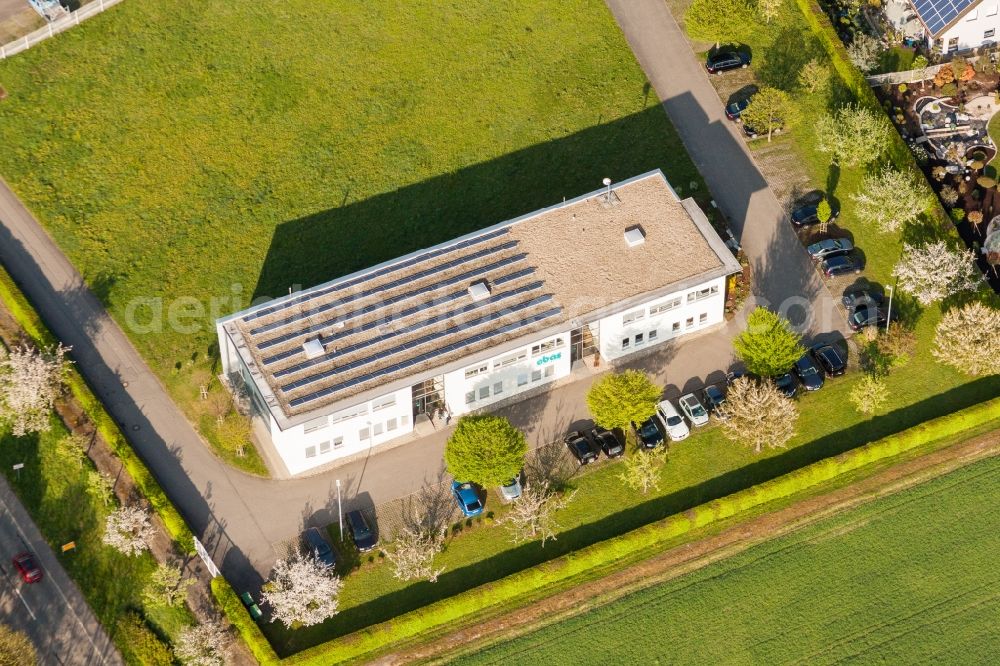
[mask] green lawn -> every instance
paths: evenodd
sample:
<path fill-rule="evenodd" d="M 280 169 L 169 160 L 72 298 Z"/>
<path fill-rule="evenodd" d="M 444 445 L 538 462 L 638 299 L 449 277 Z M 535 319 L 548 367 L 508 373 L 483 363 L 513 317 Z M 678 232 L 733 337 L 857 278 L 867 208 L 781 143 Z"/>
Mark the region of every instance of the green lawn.
<path fill-rule="evenodd" d="M 248 305 L 252 297 L 284 295 L 294 285 L 309 286 L 600 187 L 603 176 L 619 180 L 659 166 L 684 194 L 699 178 L 605 5 L 600 0 L 440 3 L 317 3 L 306 0 L 254 3 L 131 0 L 69 32 L 0 64 L 0 80 L 10 95 L 0 106 L 0 172 L 58 241 L 195 422 L 201 422 L 206 406 L 197 399 L 200 385 L 213 383 L 214 318 Z M 243 466 L 261 471 L 252 459 Z"/>
<path fill-rule="evenodd" d="M 184 627 L 193 623 L 194 618 L 185 606 L 174 608 L 146 603 L 142 597 L 142 591 L 156 565 L 154 558 L 148 552 L 139 557 L 126 557 L 101 542 L 105 518 L 112 508 L 87 492 L 86 473 L 93 468 L 89 460 L 78 462 L 60 455 L 57 442 L 68 433 L 60 420 L 53 417 L 51 431 L 40 435 L 16 438 L 0 428 L 0 463 L 10 483 L 67 571 L 80 588 L 97 617 L 120 649 L 127 650 L 130 642 L 120 633 L 118 622 L 128 610 L 138 612 L 153 633 L 168 641 Z M 76 541 L 76 548 L 68 553 L 61 553 L 61 545 L 71 541 Z M 25 463 L 19 477 L 12 469 L 12 464 Z M 143 664 L 142 658 L 131 658 L 129 664 Z"/>

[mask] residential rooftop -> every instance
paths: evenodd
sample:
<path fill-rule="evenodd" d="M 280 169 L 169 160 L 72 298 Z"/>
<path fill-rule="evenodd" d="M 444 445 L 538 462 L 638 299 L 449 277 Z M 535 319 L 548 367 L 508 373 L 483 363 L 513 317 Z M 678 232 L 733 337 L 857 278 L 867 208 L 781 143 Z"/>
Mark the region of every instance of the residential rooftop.
<path fill-rule="evenodd" d="M 699 283 L 740 269 L 693 199 L 681 201 L 658 169 L 613 186 L 598 191 L 262 305 L 220 320 L 250 369 L 263 396 L 279 420 L 305 420 L 297 418 L 361 396 L 375 388 L 384 388 L 429 370 L 456 363 L 468 364 L 539 337 L 544 331 L 577 326 L 610 307 L 653 292 L 669 293 L 684 282 Z"/>

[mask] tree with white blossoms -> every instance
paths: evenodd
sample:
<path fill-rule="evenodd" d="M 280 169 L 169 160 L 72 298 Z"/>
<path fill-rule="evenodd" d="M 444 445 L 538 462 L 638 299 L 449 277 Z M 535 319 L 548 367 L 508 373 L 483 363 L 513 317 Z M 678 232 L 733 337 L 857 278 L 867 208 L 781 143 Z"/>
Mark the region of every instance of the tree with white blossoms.
<path fill-rule="evenodd" d="M 783 395 L 773 383 L 765 380 L 759 382 L 747 377 L 741 377 L 734 381 L 728 392 L 726 401 L 720 409 L 720 414 L 726 417 L 723 423 L 723 434 L 732 441 L 750 446 L 755 453 L 760 453 L 765 446 L 772 448 L 783 448 L 795 433 L 795 424 L 798 417 L 798 413 L 794 403 Z"/>
<path fill-rule="evenodd" d="M 272 621 L 279 620 L 289 628 L 317 625 L 338 613 L 338 596 L 342 586 L 342 581 L 312 555 L 277 561 L 271 580 L 262 587 L 262 600 L 272 608 Z"/>
<path fill-rule="evenodd" d="M 856 214 L 862 221 L 872 224 L 885 233 L 895 233 L 905 224 L 914 221 L 930 204 L 932 195 L 923 183 L 919 182 L 910 174 L 895 170 L 890 167 L 867 176 L 859 193 L 853 196 L 856 206 Z"/>
<path fill-rule="evenodd" d="M 575 494 L 562 495 L 552 490 L 546 482 L 539 481 L 526 488 L 513 504 L 510 511 L 497 523 L 506 526 L 514 543 L 529 541 L 540 538 L 542 547 L 548 539 L 556 540 L 555 532 L 559 527 L 555 520 L 555 513 L 567 506 Z"/>
<path fill-rule="evenodd" d="M 195 580 L 191 578 L 183 578 L 183 573 L 180 567 L 171 563 L 161 563 L 153 572 L 147 585 L 143 592 L 144 599 L 152 605 L 163 604 L 170 607 L 174 607 L 185 598 L 189 587 L 194 584 Z"/>
<path fill-rule="evenodd" d="M 978 302 L 972 302 L 961 307 L 950 309 L 945 313 L 937 327 L 932 354 L 942 362 L 952 366 L 963 372 L 974 376 L 1000 374 L 1000 310 L 992 308 Z"/>
<path fill-rule="evenodd" d="M 829 70 L 818 58 L 814 58 L 804 65 L 798 75 L 798 84 L 810 93 L 815 94 L 827 86 L 830 76 Z"/>
<path fill-rule="evenodd" d="M 648 451 L 642 451 L 637 447 L 633 447 L 629 455 L 625 457 L 622 471 L 619 475 L 620 479 L 633 490 L 638 491 L 645 495 L 650 489 L 658 491 L 661 478 L 661 471 L 667 460 L 667 447 L 664 445 Z"/>
<path fill-rule="evenodd" d="M 875 373 L 868 373 L 853 387 L 849 394 L 849 399 L 858 411 L 866 415 L 872 415 L 881 409 L 889 399 L 889 391 L 883 376 Z"/>
<path fill-rule="evenodd" d="M 847 49 L 849 58 L 853 64 L 865 74 L 869 73 L 878 65 L 880 56 L 882 52 L 882 45 L 878 39 L 860 31 L 855 36 L 851 44 Z"/>
<path fill-rule="evenodd" d="M 816 127 L 817 147 L 822 152 L 831 153 L 837 163 L 847 166 L 862 166 L 877 160 L 887 149 L 893 129 L 885 116 L 858 105 L 849 105 L 838 108 L 833 114 L 826 114 L 817 121 Z"/>
<path fill-rule="evenodd" d="M 431 531 L 426 528 L 406 526 L 397 534 L 392 547 L 385 555 L 393 566 L 393 574 L 396 579 L 405 581 L 423 579 L 434 583 L 445 568 L 434 568 L 434 558 L 444 547 L 444 532 Z"/>
<path fill-rule="evenodd" d="M 107 516 L 103 542 L 128 556 L 136 556 L 146 550 L 154 535 L 154 529 L 150 521 L 149 513 L 144 509 L 135 505 L 121 507 Z"/>
<path fill-rule="evenodd" d="M 903 256 L 893 270 L 893 274 L 898 278 L 900 287 L 915 297 L 921 305 L 926 306 L 960 292 L 977 288 L 984 278 L 975 266 L 973 253 L 956 249 L 951 249 L 943 240 L 921 246 L 904 244 Z"/>
<path fill-rule="evenodd" d="M 186 666 L 222 666 L 225 662 L 225 655 L 230 642 L 229 638 L 226 632 L 218 622 L 213 620 L 185 628 L 180 633 L 174 649 L 175 656 Z"/>
<path fill-rule="evenodd" d="M 764 19 L 766 24 L 769 24 L 771 20 L 777 17 L 785 0 L 757 0 L 757 10 L 760 16 Z"/>
<path fill-rule="evenodd" d="M 20 346 L 8 351 L 0 347 L 0 421 L 8 423 L 13 434 L 18 437 L 31 433 L 46 432 L 50 429 L 50 414 L 61 389 L 68 361 L 64 358 L 69 349 L 60 344 L 52 348 L 39 350 L 29 346 Z"/>

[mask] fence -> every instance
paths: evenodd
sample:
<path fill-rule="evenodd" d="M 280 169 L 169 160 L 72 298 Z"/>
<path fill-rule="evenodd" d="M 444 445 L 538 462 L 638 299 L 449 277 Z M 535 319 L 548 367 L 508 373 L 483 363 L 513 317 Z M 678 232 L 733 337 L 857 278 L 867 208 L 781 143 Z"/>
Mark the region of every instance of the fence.
<path fill-rule="evenodd" d="M 892 72 L 883 74 L 866 76 L 866 81 L 873 87 L 886 84 L 913 83 L 931 79 L 943 68 L 951 66 L 951 62 L 945 62 L 935 65 L 928 65 L 926 68 L 910 70 L 901 72 Z M 984 54 L 966 57 L 965 60 L 970 63 L 976 63 L 981 58 L 993 56 Z"/>
<path fill-rule="evenodd" d="M 22 37 L 7 44 L 0 45 L 0 59 L 4 59 L 26 50 L 39 43 L 69 29 L 117 4 L 123 0 L 95 0 L 74 11 Z"/>

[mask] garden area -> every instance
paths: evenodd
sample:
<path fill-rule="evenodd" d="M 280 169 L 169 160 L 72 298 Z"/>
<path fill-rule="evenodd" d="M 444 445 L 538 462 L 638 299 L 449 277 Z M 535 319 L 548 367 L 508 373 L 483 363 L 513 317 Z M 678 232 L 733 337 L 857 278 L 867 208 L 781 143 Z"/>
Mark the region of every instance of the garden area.
<path fill-rule="evenodd" d="M 0 65 L 0 83 L 9 95 L 0 104 L 0 173 L 56 240 L 187 413 L 226 460 L 252 473 L 265 474 L 262 462 L 250 452 L 242 457 L 217 425 L 229 415 L 224 399 L 200 399 L 200 386 L 222 395 L 217 378 L 214 318 L 244 308 L 254 299 L 316 284 L 601 187 L 603 177 L 618 180 L 661 167 L 680 194 L 708 201 L 708 194 L 611 15 L 600 0 L 543 1 L 521 6 L 476 1 L 456 9 L 427 3 L 372 2 L 331 7 L 303 0 L 280 3 L 176 2 L 127 2 Z"/>

